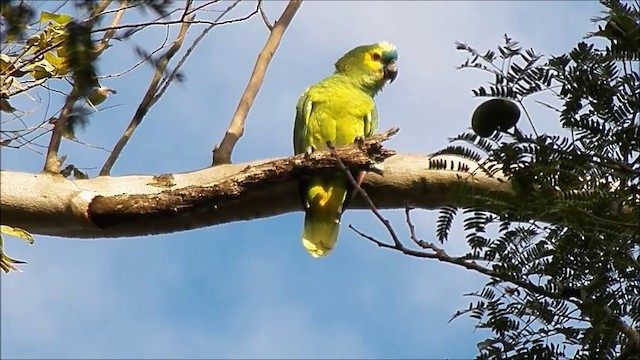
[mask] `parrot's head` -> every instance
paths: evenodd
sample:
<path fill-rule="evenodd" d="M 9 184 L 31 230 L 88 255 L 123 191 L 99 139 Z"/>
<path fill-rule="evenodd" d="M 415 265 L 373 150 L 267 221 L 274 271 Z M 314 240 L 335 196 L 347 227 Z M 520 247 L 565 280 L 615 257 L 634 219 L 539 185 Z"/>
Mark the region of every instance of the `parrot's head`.
<path fill-rule="evenodd" d="M 347 53 L 335 63 L 335 67 L 337 72 L 353 78 L 359 82 L 364 88 L 372 90 L 374 94 L 381 90 L 387 82 L 392 82 L 396 79 L 398 71 L 398 52 L 396 48 L 393 44 L 386 42 L 375 43 L 375 44 L 359 46 Z"/>

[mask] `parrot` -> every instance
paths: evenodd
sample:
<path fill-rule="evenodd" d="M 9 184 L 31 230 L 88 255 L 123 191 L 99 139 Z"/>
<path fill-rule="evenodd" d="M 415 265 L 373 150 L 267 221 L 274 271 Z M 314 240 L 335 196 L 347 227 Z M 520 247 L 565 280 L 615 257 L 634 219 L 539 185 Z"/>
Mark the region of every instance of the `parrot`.
<path fill-rule="evenodd" d="M 296 154 L 304 153 L 309 154 L 318 149 L 326 149 L 328 141 L 332 146 L 346 145 L 371 136 L 377 131 L 378 117 L 374 98 L 386 84 L 394 81 L 398 73 L 398 52 L 395 46 L 387 41 L 359 46 L 346 53 L 335 64 L 335 73 L 305 90 L 297 102 L 293 136 L 293 146 Z M 334 171 L 299 181 L 299 190 L 305 213 L 302 241 L 303 245 L 312 257 L 316 258 L 328 255 L 337 242 L 341 216 L 349 200 L 348 196 L 353 190 L 349 185 L 344 173 L 337 169 Z M 365 178 L 361 172 L 360 182 Z"/>

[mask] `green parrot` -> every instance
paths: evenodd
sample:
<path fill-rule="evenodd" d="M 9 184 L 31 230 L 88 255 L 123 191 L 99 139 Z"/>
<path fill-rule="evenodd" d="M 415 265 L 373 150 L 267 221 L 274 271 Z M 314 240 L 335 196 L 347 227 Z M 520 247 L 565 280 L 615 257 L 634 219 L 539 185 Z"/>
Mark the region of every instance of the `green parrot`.
<path fill-rule="evenodd" d="M 339 146 L 353 143 L 356 139 L 370 137 L 376 133 L 378 122 L 376 107 L 373 98 L 387 83 L 395 80 L 398 70 L 397 62 L 398 54 L 395 46 L 387 42 L 380 42 L 375 44 L 360 46 L 348 52 L 335 63 L 335 73 L 307 89 L 297 103 L 293 139 L 295 153 L 309 153 L 317 149 L 327 148 L 327 141 L 334 146 Z M 324 175 L 301 181 L 300 186 L 301 199 L 305 210 L 305 219 L 302 240 L 304 246 L 314 258 L 327 255 L 336 244 L 342 212 L 346 206 L 345 201 L 350 190 L 345 174 L 337 170 L 332 174 Z"/>

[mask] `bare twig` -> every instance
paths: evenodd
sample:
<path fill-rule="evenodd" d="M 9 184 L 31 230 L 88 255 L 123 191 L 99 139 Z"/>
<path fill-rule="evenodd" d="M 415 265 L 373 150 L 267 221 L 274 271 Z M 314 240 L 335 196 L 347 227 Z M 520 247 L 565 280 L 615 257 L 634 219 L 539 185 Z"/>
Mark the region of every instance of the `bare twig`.
<path fill-rule="evenodd" d="M 245 16 L 228 20 L 218 22 L 209 20 L 194 20 L 188 19 L 182 20 L 159 21 L 149 22 L 130 24 L 125 24 L 114 26 L 105 27 L 92 30 L 92 32 L 100 32 L 116 30 L 128 28 L 143 28 L 149 26 L 166 25 L 187 24 L 198 24 L 219 25 L 223 25 L 235 23 L 240 22 L 247 20 L 258 13 L 258 9 L 257 9 Z"/>
<path fill-rule="evenodd" d="M 214 4 L 220 1 L 221 0 L 211 0 L 213 1 L 208 1 L 199 5 L 200 6 L 193 7 L 191 11 L 188 12 L 188 14 L 190 14 L 199 11 L 199 10 L 209 6 L 210 5 Z M 218 18 L 216 21 L 219 20 Z"/>
<path fill-rule="evenodd" d="M 383 217 L 371 199 L 368 195 L 365 190 L 363 190 L 351 173 L 349 169 L 345 166 L 341 159 L 337 156 L 336 151 L 332 144 L 328 142 L 327 144 L 331 152 L 335 157 L 337 166 L 346 176 L 348 181 L 355 190 L 358 193 L 362 196 L 365 201 L 369 206 L 371 210 L 374 214 L 384 225 L 391 236 L 394 242 L 395 246 L 399 247 L 403 247 L 389 220 Z"/>
<path fill-rule="evenodd" d="M 536 285 L 530 282 L 517 279 L 509 275 L 492 270 L 478 264 L 472 261 L 468 261 L 463 258 L 450 256 L 445 250 L 432 243 L 417 238 L 415 231 L 415 227 L 410 217 L 411 208 L 408 204 L 405 208 L 405 213 L 406 221 L 410 231 L 410 236 L 413 242 L 424 249 L 432 250 L 434 253 L 413 250 L 406 247 L 397 241 L 397 236 L 393 228 L 387 227 L 389 234 L 393 238 L 394 244 L 388 244 L 360 231 L 351 225 L 348 227 L 359 235 L 381 247 L 395 250 L 407 255 L 415 257 L 435 259 L 439 261 L 460 266 L 503 281 L 511 283 L 532 293 L 553 299 L 563 300 L 573 304 L 581 311 L 588 316 L 590 311 L 584 304 L 584 298 L 577 299 L 573 295 L 560 291 L 550 291 L 539 285 Z M 608 306 L 605 305 L 600 308 L 614 321 L 616 329 L 622 333 L 627 337 L 627 348 L 631 351 L 640 351 L 640 332 L 629 325 L 619 316 L 612 311 Z M 357 188 L 362 194 L 366 193 L 363 189 Z M 383 221 L 386 227 L 388 222 Z M 351 175 L 351 180 L 355 181 Z"/>
<path fill-rule="evenodd" d="M 259 0 L 258 4 L 258 8 L 263 21 L 266 27 L 271 31 L 273 30 L 273 26 L 270 22 L 263 7 L 263 1 L 261 0 Z"/>
<path fill-rule="evenodd" d="M 97 78 L 100 79 L 104 79 L 111 78 L 120 77 L 134 70 L 141 65 L 145 63 L 157 53 L 166 47 L 167 45 L 163 43 L 163 45 L 155 49 L 151 52 L 138 61 L 138 62 L 131 66 L 127 69 L 121 72 L 107 75 L 98 76 Z"/>
<path fill-rule="evenodd" d="M 108 46 L 109 42 L 113 37 L 117 31 L 115 29 L 106 31 L 102 39 L 96 48 L 96 54 L 98 55 L 102 53 Z M 111 26 L 117 26 L 120 22 L 125 12 L 125 10 L 129 8 L 128 1 L 124 0 L 121 3 L 119 8 L 114 17 L 112 21 Z"/>
<path fill-rule="evenodd" d="M 146 27 L 137 27 L 113 37 L 115 39 L 120 41 L 131 37 L 140 31 L 146 29 Z M 185 14 L 189 14 L 193 11 L 184 12 L 184 9 L 179 9 L 177 8 L 173 10 L 154 19 L 154 23 L 158 23 L 162 19 L 168 18 L 181 10 L 183 11 L 182 16 Z M 167 25 L 166 27 L 168 28 L 171 26 Z M 142 24 L 137 24 L 140 25 Z"/>
<path fill-rule="evenodd" d="M 158 63 L 153 78 L 147 91 L 143 99 L 139 105 L 129 125 L 105 162 L 99 174 L 101 176 L 105 176 L 109 175 L 115 162 L 133 134 L 142 121 L 144 117 L 157 100 L 155 97 L 162 76 L 171 59 L 178 51 L 182 45 L 190 24 L 188 21 L 183 21 L 177 38 Z M 186 20 L 190 16 L 186 14 L 189 11 L 192 1 L 190 0 L 185 8 L 185 12 L 182 17 L 182 20 Z"/>
<path fill-rule="evenodd" d="M 110 5 L 113 0 L 102 0 L 99 4 L 94 7 L 92 11 L 91 16 L 86 20 L 83 22 L 89 27 L 93 27 L 100 17 L 100 14 Z"/>
<path fill-rule="evenodd" d="M 215 23 L 209 26 L 196 38 L 175 67 L 169 75 L 164 80 L 159 86 L 160 89 L 155 97 L 157 101 L 164 93 L 175 77 L 179 70 L 186 61 L 196 47 L 200 42 L 208 33 L 212 29 L 217 26 L 217 22 L 220 20 L 236 7 L 240 2 L 242 0 L 237 0 L 230 5 L 215 19 Z"/>
<path fill-rule="evenodd" d="M 50 79 L 45 77 L 32 82 L 32 83 L 26 86 L 17 88 L 15 91 L 11 91 L 6 95 L 10 98 L 21 93 L 28 91 L 33 88 L 40 86 L 46 82 Z"/>
<path fill-rule="evenodd" d="M 227 164 L 231 162 L 231 154 L 235 145 L 244 132 L 244 124 L 251 107 L 263 82 L 266 71 L 272 58 L 280 43 L 285 31 L 302 3 L 302 0 L 290 0 L 280 18 L 273 27 L 263 49 L 260 53 L 257 60 L 248 84 L 239 102 L 237 109 L 221 142 L 213 151 L 213 165 Z"/>

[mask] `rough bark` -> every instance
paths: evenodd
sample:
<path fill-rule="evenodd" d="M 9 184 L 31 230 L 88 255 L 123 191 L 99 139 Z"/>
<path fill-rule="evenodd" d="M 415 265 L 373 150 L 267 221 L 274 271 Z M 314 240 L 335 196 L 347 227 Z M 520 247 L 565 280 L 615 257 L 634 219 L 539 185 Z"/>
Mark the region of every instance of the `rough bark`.
<path fill-rule="evenodd" d="M 221 165 L 192 172 L 149 176 L 106 176 L 82 180 L 72 180 L 46 173 L 36 174 L 7 171 L 0 171 L 0 214 L 2 223 L 22 228 L 32 233 L 64 237 L 91 238 L 108 238 L 169 233 L 236 221 L 249 220 L 302 210 L 297 185 L 300 178 L 324 171 L 336 171 L 335 157 L 329 152 L 319 151 L 309 155 L 300 155 L 282 159 L 264 160 L 242 164 Z M 500 177 L 489 177 L 482 172 L 472 173 L 477 164 L 458 158 L 440 156 L 436 159 L 426 155 L 396 154 L 381 147 L 381 142 L 392 134 L 388 133 L 359 145 L 336 148 L 337 155 L 351 170 L 369 169 L 375 162 L 381 173 L 369 172 L 363 186 L 378 207 L 383 209 L 402 208 L 408 203 L 421 208 L 436 208 L 446 204 L 462 206 L 460 192 L 511 192 L 510 184 Z M 356 196 L 350 207 L 355 209 L 368 207 Z M 442 169 L 443 162 L 447 164 L 447 170 Z"/>

